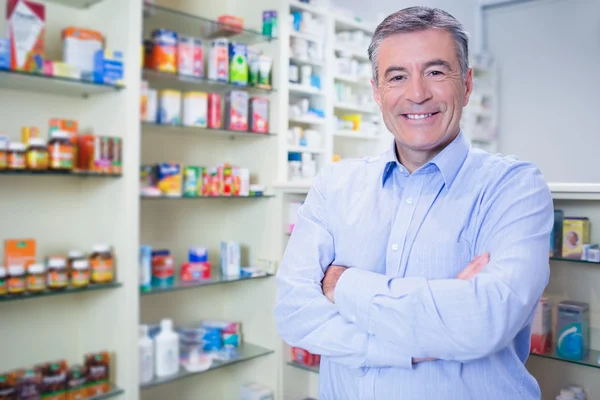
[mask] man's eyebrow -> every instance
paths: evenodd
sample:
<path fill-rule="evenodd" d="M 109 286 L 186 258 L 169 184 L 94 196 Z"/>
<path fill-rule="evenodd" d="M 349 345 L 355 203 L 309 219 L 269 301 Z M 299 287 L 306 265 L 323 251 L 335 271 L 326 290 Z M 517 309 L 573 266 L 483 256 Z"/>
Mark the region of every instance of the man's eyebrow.
<path fill-rule="evenodd" d="M 386 76 L 391 73 L 394 72 L 407 72 L 407 69 L 401 66 L 391 66 L 386 69 L 384 76 Z"/>
<path fill-rule="evenodd" d="M 449 62 L 442 59 L 436 59 L 429 61 L 424 64 L 423 69 L 426 69 L 432 67 L 442 67 L 448 70 L 452 70 L 452 66 Z M 407 72 L 407 68 L 400 66 L 389 66 L 385 71 L 384 77 L 393 72 Z"/>

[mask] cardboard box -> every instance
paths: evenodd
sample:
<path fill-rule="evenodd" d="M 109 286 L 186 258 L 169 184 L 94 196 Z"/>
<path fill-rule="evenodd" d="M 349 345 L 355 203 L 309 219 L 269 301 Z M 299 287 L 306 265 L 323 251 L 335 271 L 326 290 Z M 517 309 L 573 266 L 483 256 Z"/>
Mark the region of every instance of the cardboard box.
<path fill-rule="evenodd" d="M 88 29 L 75 27 L 70 26 L 62 30 L 63 50 L 63 61 L 68 64 L 75 67 L 81 72 L 82 78 L 92 80 L 95 69 L 95 56 L 98 51 L 104 49 L 104 37 L 100 32 Z"/>
<path fill-rule="evenodd" d="M 550 351 L 552 346 L 552 308 L 547 298 L 542 298 L 538 304 L 533 320 L 531 334 L 531 353 L 544 354 Z"/>
<path fill-rule="evenodd" d="M 10 68 L 14 70 L 41 73 L 43 72 L 43 64 L 45 56 L 45 5 L 26 0 L 7 0 L 6 7 L 6 16 L 8 27 L 8 33 L 10 45 L 11 63 Z"/>
<path fill-rule="evenodd" d="M 124 59 L 122 51 L 102 50 L 103 49 L 96 51 L 94 58 L 94 82 L 102 84 L 121 86 L 124 86 Z"/>
<path fill-rule="evenodd" d="M 25 267 L 35 263 L 36 259 L 36 241 L 33 239 L 7 239 L 4 243 L 4 265 L 8 266 L 13 265 L 22 265 Z"/>
<path fill-rule="evenodd" d="M 572 217 L 568 218 L 565 218 L 563 222 L 563 236 L 562 257 L 567 258 L 578 259 L 582 258 L 584 244 L 589 244 L 591 229 L 591 225 L 588 218 L 581 218 Z"/>

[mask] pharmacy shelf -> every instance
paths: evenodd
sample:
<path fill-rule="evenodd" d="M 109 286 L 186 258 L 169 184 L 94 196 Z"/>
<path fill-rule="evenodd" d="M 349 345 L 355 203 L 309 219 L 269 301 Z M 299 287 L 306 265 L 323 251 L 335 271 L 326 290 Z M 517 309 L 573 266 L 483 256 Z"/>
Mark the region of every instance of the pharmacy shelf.
<path fill-rule="evenodd" d="M 191 86 L 195 86 L 209 88 L 214 91 L 221 92 L 225 92 L 231 90 L 242 90 L 250 92 L 259 92 L 268 93 L 275 92 L 275 89 L 262 87 L 237 85 L 228 82 L 218 81 L 202 77 L 195 77 L 166 72 L 157 71 L 149 68 L 143 68 L 142 73 L 143 79 L 149 82 L 152 89 L 174 89 L 184 91 L 189 90 Z M 154 87 L 159 84 L 161 88 Z"/>
<path fill-rule="evenodd" d="M 88 8 L 104 0 L 46 0 L 47 2 L 52 3 L 58 4 L 69 7 L 77 9 L 83 9 Z"/>
<path fill-rule="evenodd" d="M 600 265 L 600 263 L 596 262 L 578 259 L 567 258 L 559 257 L 550 257 L 550 260 L 555 261 L 563 262 L 578 263 L 589 264 L 596 265 Z"/>
<path fill-rule="evenodd" d="M 335 138 L 339 138 L 363 140 L 379 140 L 380 136 L 370 134 L 366 134 L 359 132 L 361 131 L 345 130 L 342 130 L 334 132 L 334 136 Z"/>
<path fill-rule="evenodd" d="M 289 146 L 288 148 L 288 152 L 307 153 L 316 154 L 320 154 L 324 153 L 325 149 L 315 148 L 311 148 L 300 146 Z"/>
<path fill-rule="evenodd" d="M 325 16 L 329 14 L 326 9 L 309 4 L 298 1 L 292 0 L 290 2 L 290 11 L 306 11 L 311 13 L 317 16 Z"/>
<path fill-rule="evenodd" d="M 274 184 L 274 188 L 288 194 L 307 194 L 310 190 L 312 186 L 312 180 L 308 181 L 298 181 L 282 182 L 278 182 Z"/>
<path fill-rule="evenodd" d="M 339 16 L 335 16 L 335 25 L 336 31 L 359 30 L 364 32 L 369 35 L 373 35 L 375 28 L 361 21 L 355 20 L 345 17 Z"/>
<path fill-rule="evenodd" d="M 192 127 L 176 125 L 163 125 L 154 123 L 144 122 L 142 126 L 144 134 L 148 133 L 165 134 L 171 135 L 174 134 L 178 134 L 194 136 L 206 136 L 222 138 L 226 139 L 247 138 L 251 139 L 256 138 L 267 138 L 277 135 L 274 133 L 263 133 L 244 131 L 237 131 L 225 129 L 217 129 L 198 127 Z"/>
<path fill-rule="evenodd" d="M 599 356 L 600 358 L 600 351 L 590 349 L 589 352 L 588 357 L 582 360 L 574 360 L 561 357 L 556 354 L 556 346 L 554 343 L 550 352 L 543 354 L 530 353 L 531 356 L 548 359 L 589 367 L 596 368 L 600 369 Z"/>
<path fill-rule="evenodd" d="M 177 197 L 159 196 L 154 196 L 140 195 L 141 199 L 146 200 L 167 200 L 171 201 L 180 200 L 206 200 L 210 199 L 217 200 L 240 200 L 261 199 L 272 198 L 276 196 L 272 194 L 262 194 L 264 195 L 250 196 L 205 196 L 187 197 L 181 196 Z"/>
<path fill-rule="evenodd" d="M 290 57 L 290 61 L 295 64 L 300 65 L 309 65 L 315 67 L 324 67 L 324 65 L 323 61 L 317 61 L 294 57 Z"/>
<path fill-rule="evenodd" d="M 320 370 L 320 369 L 318 365 L 314 366 L 308 366 L 294 361 L 291 361 L 286 364 L 295 368 L 319 374 Z"/>
<path fill-rule="evenodd" d="M 264 274 L 242 277 L 238 276 L 232 277 L 215 276 L 208 280 L 199 282 L 189 283 L 178 282 L 171 286 L 159 287 L 154 287 L 150 289 L 140 291 L 141 296 L 146 296 L 164 293 L 175 292 L 192 289 L 196 289 L 204 287 L 225 284 L 236 282 L 248 281 L 266 278 L 273 276 L 273 275 L 266 273 L 262 273 Z"/>
<path fill-rule="evenodd" d="M 335 51 L 337 52 L 341 52 L 347 54 L 348 54 L 353 58 L 357 59 L 357 60 L 366 62 L 369 61 L 368 54 L 367 50 L 366 49 L 361 51 L 361 50 L 350 48 L 347 47 L 347 45 L 339 44 L 335 46 Z"/>
<path fill-rule="evenodd" d="M 338 74 L 334 76 L 334 80 L 344 83 L 352 85 L 360 86 L 365 87 L 369 87 L 371 86 L 370 82 L 370 78 L 349 76 L 351 75 L 349 75 Z"/>
<path fill-rule="evenodd" d="M 179 373 L 166 377 L 154 377 L 151 381 L 140 386 L 142 390 L 148 389 L 165 384 L 218 369 L 224 367 L 233 365 L 242 362 L 266 356 L 274 353 L 274 351 L 266 348 L 248 343 L 244 343 L 237 348 L 237 357 L 231 360 L 227 361 L 214 360 L 212 366 L 206 370 L 195 372 L 189 372 L 182 367 L 180 367 Z"/>
<path fill-rule="evenodd" d="M 289 89 L 290 93 L 302 94 L 307 95 L 323 95 L 323 91 L 317 88 L 311 86 L 291 83 L 289 83 Z"/>
<path fill-rule="evenodd" d="M 125 391 L 121 389 L 116 387 L 112 387 L 110 391 L 104 394 L 98 395 L 92 397 L 88 397 L 87 400 L 102 400 L 116 397 L 121 395 L 125 393 Z"/>
<path fill-rule="evenodd" d="M 256 30 L 246 28 L 242 29 L 237 28 L 227 29 L 227 25 L 196 15 L 158 5 L 144 4 L 143 9 L 144 19 L 143 24 L 145 32 L 151 32 L 156 29 L 167 29 L 175 31 L 180 35 L 185 35 L 207 39 L 213 39 L 219 37 L 227 37 L 235 41 L 245 43 L 249 45 L 265 42 L 270 42 L 276 40 L 276 38 L 264 35 L 260 32 Z"/>
<path fill-rule="evenodd" d="M 367 106 L 361 106 L 356 104 L 339 102 L 334 104 L 334 109 L 338 111 L 343 111 L 354 112 L 364 114 L 376 114 L 379 112 L 375 108 Z"/>
<path fill-rule="evenodd" d="M 600 184 L 594 183 L 548 183 L 549 187 L 552 193 L 554 199 L 565 200 L 600 200 Z"/>
<path fill-rule="evenodd" d="M 90 171 L 68 171 L 46 170 L 0 170 L 0 175 L 10 175 L 33 176 L 58 176 L 81 177 L 110 178 L 118 178 L 123 175 L 119 173 L 105 173 Z"/>
<path fill-rule="evenodd" d="M 45 93 L 71 97 L 79 97 L 86 98 L 95 95 L 119 91 L 125 87 L 122 86 L 103 84 L 68 78 L 58 77 L 8 70 L 0 70 L 0 89 L 12 90 L 39 93 Z"/>
<path fill-rule="evenodd" d="M 307 125 L 322 125 L 326 123 L 326 119 L 324 118 L 313 117 L 309 116 L 304 116 L 306 117 L 293 118 L 289 118 L 289 122 L 291 123 Z"/>
<path fill-rule="evenodd" d="M 321 38 L 317 36 L 308 33 L 300 32 L 292 30 L 291 32 L 290 30 L 290 37 L 301 39 L 302 39 L 313 42 L 313 43 L 322 44 L 323 42 Z"/>
<path fill-rule="evenodd" d="M 0 297 L 0 303 L 18 301 L 40 299 L 45 299 L 49 297 L 82 293 L 119 288 L 123 284 L 116 282 L 112 283 L 102 284 L 91 284 L 85 288 L 74 288 L 70 287 L 62 290 L 49 290 L 36 294 L 30 293 L 26 293 L 19 295 L 9 295 Z"/>

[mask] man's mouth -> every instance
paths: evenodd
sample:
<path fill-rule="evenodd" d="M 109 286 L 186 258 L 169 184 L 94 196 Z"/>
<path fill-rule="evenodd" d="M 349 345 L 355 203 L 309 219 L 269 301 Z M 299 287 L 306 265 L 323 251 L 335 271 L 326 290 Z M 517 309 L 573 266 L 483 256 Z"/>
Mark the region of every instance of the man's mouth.
<path fill-rule="evenodd" d="M 420 120 L 424 119 L 429 118 L 439 113 L 440 112 L 434 112 L 432 113 L 418 113 L 402 114 L 402 118 L 403 117 L 410 120 Z"/>

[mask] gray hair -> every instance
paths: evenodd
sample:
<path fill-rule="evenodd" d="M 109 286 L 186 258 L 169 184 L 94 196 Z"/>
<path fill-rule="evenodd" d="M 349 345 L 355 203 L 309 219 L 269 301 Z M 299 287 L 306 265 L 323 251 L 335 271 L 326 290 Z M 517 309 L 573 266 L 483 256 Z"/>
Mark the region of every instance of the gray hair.
<path fill-rule="evenodd" d="M 382 41 L 388 37 L 396 34 L 414 32 L 430 29 L 438 29 L 445 30 L 453 35 L 456 43 L 456 51 L 463 79 L 465 79 L 468 71 L 469 65 L 468 42 L 469 36 L 461 23 L 448 13 L 440 9 L 427 7 L 415 6 L 398 11 L 390 15 L 379 24 L 374 33 L 368 51 L 369 59 L 372 65 L 374 82 L 378 84 L 379 71 L 378 70 L 378 62 L 379 48 Z"/>

